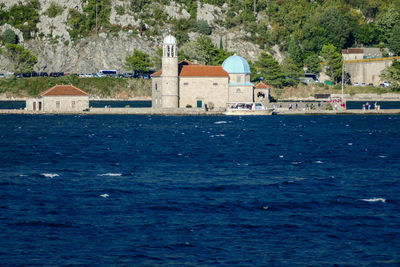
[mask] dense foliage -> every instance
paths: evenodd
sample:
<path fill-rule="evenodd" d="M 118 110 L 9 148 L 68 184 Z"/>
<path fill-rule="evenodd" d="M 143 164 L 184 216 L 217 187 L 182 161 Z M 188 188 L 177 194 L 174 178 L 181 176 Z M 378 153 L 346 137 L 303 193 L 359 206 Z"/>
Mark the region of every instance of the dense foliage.
<path fill-rule="evenodd" d="M 69 18 L 67 23 L 70 27 L 69 31 L 71 38 L 75 40 L 86 36 L 92 32 L 98 33 L 100 29 L 101 30 L 106 30 L 110 29 L 110 22 L 111 4 L 111 0 L 84 0 L 83 13 L 80 12 L 73 8 L 69 9 Z"/>
<path fill-rule="evenodd" d="M 33 55 L 21 45 L 8 43 L 7 45 L 6 43 L 6 49 L 5 54 L 13 64 L 13 68 L 12 71 L 17 72 L 28 72 L 33 71 L 33 67 L 37 62 L 37 57 Z"/>
<path fill-rule="evenodd" d="M 18 42 L 18 37 L 13 30 L 9 29 L 8 29 L 4 31 L 2 35 L 2 39 L 4 44 L 17 44 Z"/>
<path fill-rule="evenodd" d="M 381 74 L 381 78 L 391 82 L 391 88 L 395 89 L 396 90 L 400 90 L 400 61 L 394 59 L 392 65 L 386 68 Z"/>
<path fill-rule="evenodd" d="M 59 15 L 62 14 L 63 10 L 63 7 L 60 5 L 54 2 L 52 2 L 49 7 L 46 11 L 45 14 L 51 18 L 54 18 Z"/>
<path fill-rule="evenodd" d="M 6 11 L 4 4 L 0 6 L 0 25 L 7 23 L 17 28 L 22 32 L 25 39 L 31 39 L 38 30 L 36 25 L 39 21 L 39 15 L 40 5 L 39 0 L 28 0 L 25 5 L 21 2 L 10 7 L 10 9 Z"/>
<path fill-rule="evenodd" d="M 128 70 L 134 71 L 136 70 L 142 72 L 148 72 L 153 65 L 150 59 L 150 57 L 147 53 L 139 51 L 135 49 L 132 55 L 126 57 L 125 62 L 125 68 Z"/>

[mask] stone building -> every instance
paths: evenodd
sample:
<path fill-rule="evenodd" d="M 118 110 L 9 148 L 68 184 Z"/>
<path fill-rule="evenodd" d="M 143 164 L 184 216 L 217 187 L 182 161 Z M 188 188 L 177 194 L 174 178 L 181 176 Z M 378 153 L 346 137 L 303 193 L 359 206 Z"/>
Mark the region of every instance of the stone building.
<path fill-rule="evenodd" d="M 26 100 L 26 109 L 29 111 L 56 112 L 79 112 L 89 108 L 89 95 L 85 92 L 78 88 L 72 85 L 56 85 L 51 88 L 41 93 L 38 98 L 32 98 Z"/>
<path fill-rule="evenodd" d="M 259 102 L 268 103 L 271 89 L 271 86 L 266 84 L 262 82 L 259 82 L 258 84 L 254 86 L 254 102 Z"/>
<path fill-rule="evenodd" d="M 188 107 L 203 108 L 207 105 L 208 108 L 225 109 L 228 102 L 254 102 L 254 85 L 250 81 L 250 76 L 251 72 L 248 62 L 243 58 L 237 55 L 230 56 L 223 62 L 222 66 L 208 66 L 202 65 L 185 60 L 178 63 L 178 49 L 175 37 L 169 35 L 164 38 L 163 45 L 162 69 L 152 74 L 152 108 L 184 108 Z"/>

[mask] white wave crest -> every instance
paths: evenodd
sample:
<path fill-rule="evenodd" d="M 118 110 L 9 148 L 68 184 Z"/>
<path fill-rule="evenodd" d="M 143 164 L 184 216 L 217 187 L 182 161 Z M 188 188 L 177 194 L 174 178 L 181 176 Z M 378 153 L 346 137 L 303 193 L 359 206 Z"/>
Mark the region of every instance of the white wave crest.
<path fill-rule="evenodd" d="M 107 193 L 99 195 L 100 197 L 107 198 L 109 197 L 109 194 L 105 194 Z"/>
<path fill-rule="evenodd" d="M 122 176 L 122 174 L 120 173 L 103 173 L 105 174 L 100 174 L 97 176 L 106 176 L 115 177 Z"/>
<path fill-rule="evenodd" d="M 362 201 L 371 202 L 379 202 L 386 203 L 386 199 L 382 198 L 373 198 L 369 199 L 361 199 Z"/>
<path fill-rule="evenodd" d="M 60 177 L 59 176 L 59 175 L 55 173 L 42 173 L 41 176 L 48 178 Z"/>
<path fill-rule="evenodd" d="M 214 122 L 214 124 L 225 124 L 228 122 L 226 121 L 218 121 Z"/>

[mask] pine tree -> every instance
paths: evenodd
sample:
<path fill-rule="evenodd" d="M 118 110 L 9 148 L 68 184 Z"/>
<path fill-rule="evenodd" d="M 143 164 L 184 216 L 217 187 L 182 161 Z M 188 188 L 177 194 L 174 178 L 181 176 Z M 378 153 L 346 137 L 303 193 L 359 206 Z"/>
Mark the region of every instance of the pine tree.
<path fill-rule="evenodd" d="M 391 36 L 388 40 L 388 48 L 395 54 L 400 54 L 400 25 L 398 24 L 393 27 L 393 28 Z"/>
<path fill-rule="evenodd" d="M 284 82 L 284 75 L 278 62 L 270 55 L 264 52 L 263 52 L 258 59 L 258 60 L 255 64 L 257 71 L 257 73 L 259 77 L 263 77 L 266 82 L 276 87 L 282 87 Z"/>
<path fill-rule="evenodd" d="M 336 47 L 330 44 L 329 45 L 325 45 L 322 47 L 321 54 L 320 54 L 323 59 L 323 61 L 326 65 L 325 66 L 327 75 L 333 80 L 331 81 L 337 82 L 341 76 L 342 68 L 342 55 L 338 52 L 337 51 Z"/>

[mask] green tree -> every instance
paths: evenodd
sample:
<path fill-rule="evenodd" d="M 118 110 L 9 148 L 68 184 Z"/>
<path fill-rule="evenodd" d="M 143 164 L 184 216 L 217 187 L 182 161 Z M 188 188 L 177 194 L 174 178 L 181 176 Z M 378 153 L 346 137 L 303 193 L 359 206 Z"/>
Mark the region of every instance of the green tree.
<path fill-rule="evenodd" d="M 282 70 L 286 78 L 285 77 L 284 85 L 287 86 L 292 86 L 297 84 L 298 82 L 298 78 L 303 75 L 303 72 L 301 68 L 299 68 L 295 61 L 291 58 L 290 57 L 286 57 L 283 61 L 281 67 Z"/>
<path fill-rule="evenodd" d="M 8 16 L 8 23 L 21 30 L 25 39 L 29 39 L 32 38 L 32 33 L 38 32 L 37 24 L 40 20 L 39 9 L 40 11 L 40 4 L 38 0 L 30 0 L 24 5 L 20 2 L 14 5 L 9 9 Z"/>
<path fill-rule="evenodd" d="M 393 28 L 391 35 L 388 40 L 388 48 L 395 54 L 400 54 L 400 25 L 398 24 L 396 24 Z"/>
<path fill-rule="evenodd" d="M 124 67 L 128 70 L 143 72 L 147 72 L 153 65 L 148 54 L 135 49 L 132 55 L 126 57 L 125 61 L 125 65 Z"/>
<path fill-rule="evenodd" d="M 62 6 L 61 5 L 54 2 L 52 2 L 49 7 L 46 11 L 45 13 L 48 17 L 53 18 L 54 18 L 59 15 L 62 14 L 63 10 L 64 10 Z"/>
<path fill-rule="evenodd" d="M 303 54 L 301 48 L 296 42 L 296 41 L 292 39 L 293 40 L 289 41 L 288 48 L 288 54 L 289 56 L 297 66 L 299 69 L 303 64 Z"/>
<path fill-rule="evenodd" d="M 212 30 L 207 21 L 205 20 L 200 20 L 198 21 L 197 22 L 197 30 L 200 34 L 209 35 L 211 34 Z"/>
<path fill-rule="evenodd" d="M 340 48 L 344 48 L 345 45 L 349 40 L 350 29 L 348 20 L 347 19 L 340 10 L 335 7 L 328 7 L 322 14 L 319 23 L 325 30 L 327 40 L 336 47 Z"/>
<path fill-rule="evenodd" d="M 400 88 L 400 61 L 394 59 L 391 66 L 386 67 L 382 72 L 380 76 L 383 80 L 390 81 L 392 85 L 393 88 L 399 90 Z"/>
<path fill-rule="evenodd" d="M 255 64 L 257 71 L 257 76 L 259 77 L 263 77 L 266 82 L 276 87 L 282 87 L 284 83 L 284 73 L 283 73 L 279 64 L 272 56 L 264 52 L 263 51 Z"/>
<path fill-rule="evenodd" d="M 354 33 L 355 37 L 355 41 L 360 44 L 364 44 L 366 45 L 371 44 L 375 44 L 377 40 L 377 31 L 374 24 L 372 23 L 367 23 L 359 27 L 357 27 Z"/>
<path fill-rule="evenodd" d="M 307 68 L 307 72 L 311 73 L 318 74 L 321 72 L 321 61 L 318 55 L 316 54 L 310 54 L 304 61 L 304 63 Z"/>
<path fill-rule="evenodd" d="M 210 65 L 221 65 L 226 58 L 233 54 L 232 53 L 216 47 L 209 36 L 200 35 L 195 42 L 193 41 L 188 42 L 183 45 L 180 50 L 179 57 L 180 60 L 186 59 L 192 61 L 196 61 L 201 64 Z"/>
<path fill-rule="evenodd" d="M 342 56 L 338 51 L 337 53 L 337 48 L 331 44 L 327 45 L 324 45 L 321 50 L 320 54 L 325 64 L 325 68 L 327 75 L 333 80 L 331 81 L 337 82 L 341 76 L 342 68 Z"/>
<path fill-rule="evenodd" d="M 385 12 L 379 15 L 375 23 L 379 36 L 379 41 L 382 42 L 387 43 L 387 42 L 391 35 L 393 27 L 397 24 L 400 23 L 400 14 L 396 9 L 392 8 L 390 8 Z"/>
<path fill-rule="evenodd" d="M 7 45 L 6 43 L 6 55 L 13 65 L 13 68 L 12 66 L 14 72 L 29 72 L 33 71 L 33 67 L 38 62 L 37 57 L 33 55 L 27 50 L 22 46 L 17 44 L 12 44 L 8 43 Z"/>
<path fill-rule="evenodd" d="M 4 31 L 2 35 L 3 43 L 8 44 L 6 43 L 13 44 L 17 44 L 18 42 L 18 37 L 13 30 L 9 29 L 8 29 Z"/>

